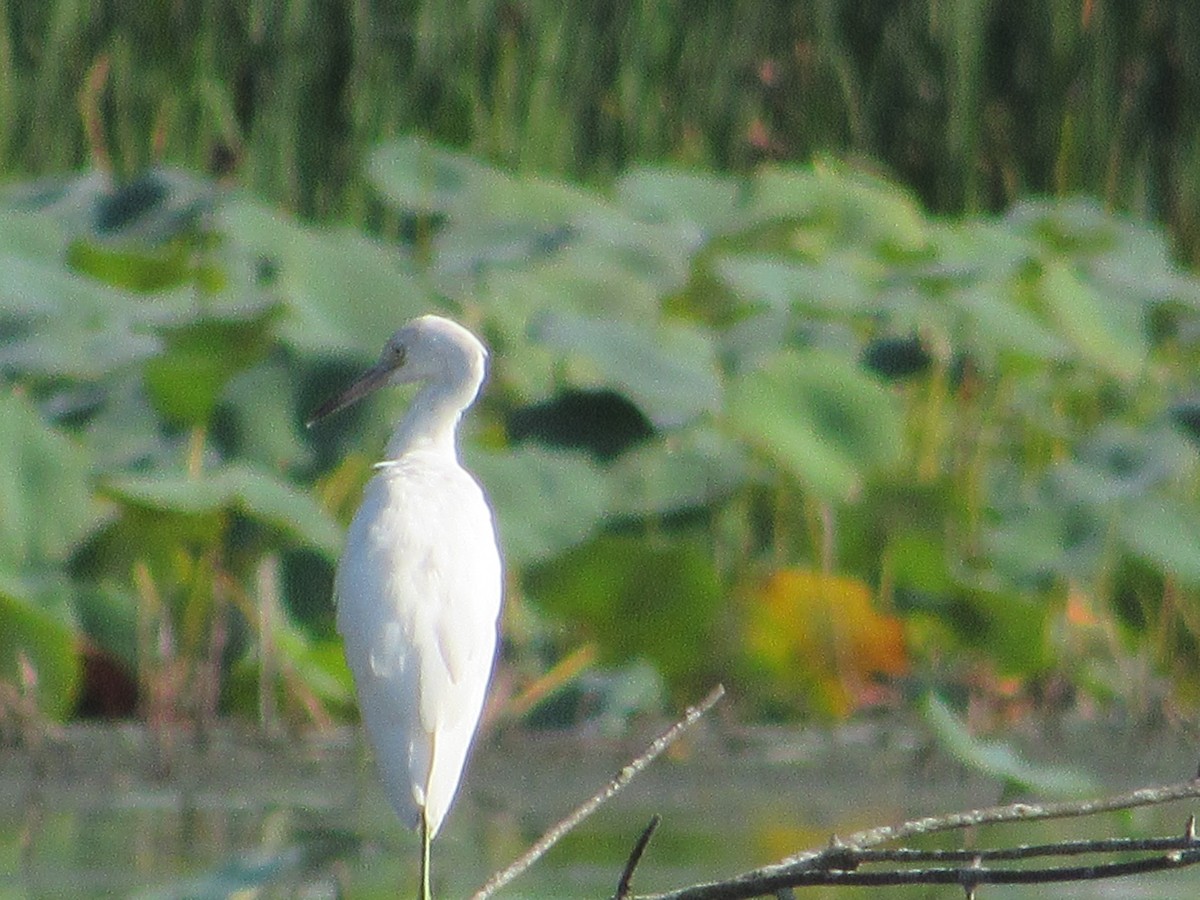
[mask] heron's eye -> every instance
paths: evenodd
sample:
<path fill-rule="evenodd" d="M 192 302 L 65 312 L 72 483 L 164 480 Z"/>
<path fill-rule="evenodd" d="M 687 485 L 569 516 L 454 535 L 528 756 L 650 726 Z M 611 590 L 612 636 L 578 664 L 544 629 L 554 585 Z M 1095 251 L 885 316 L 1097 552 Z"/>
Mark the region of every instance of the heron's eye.
<path fill-rule="evenodd" d="M 404 346 L 399 344 L 393 345 L 389 344 L 387 350 L 387 356 L 390 364 L 397 367 L 404 363 L 406 354 Z"/>

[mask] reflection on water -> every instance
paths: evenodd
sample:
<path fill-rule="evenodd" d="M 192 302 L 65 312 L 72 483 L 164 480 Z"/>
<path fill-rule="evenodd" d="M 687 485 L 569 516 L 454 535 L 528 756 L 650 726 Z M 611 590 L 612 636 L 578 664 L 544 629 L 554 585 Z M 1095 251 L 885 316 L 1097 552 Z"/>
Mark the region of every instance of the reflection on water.
<path fill-rule="evenodd" d="M 222 728 L 200 745 L 178 740 L 167 772 L 158 774 L 143 731 L 135 726 L 69 728 L 34 760 L 22 750 L 0 749 L 0 874 L 0 897 L 223 897 L 247 888 L 267 897 L 389 897 L 409 895 L 415 880 L 416 840 L 393 819 L 352 729 L 291 740 L 269 739 L 236 727 Z M 554 850 L 502 897 L 610 897 L 630 847 L 654 811 L 664 819 L 637 873 L 637 890 L 659 890 L 730 875 L 864 827 L 1009 799 L 995 781 L 966 771 L 929 747 L 919 727 L 891 721 L 827 731 L 758 730 L 731 734 L 708 722 Z M 487 738 L 469 768 L 466 789 L 434 847 L 438 896 L 465 897 L 639 752 L 654 731 L 644 730 L 620 742 L 556 733 L 503 732 Z M 1189 777 L 1196 770 L 1197 750 L 1179 735 L 1115 726 L 1078 725 L 1029 752 L 1035 759 L 1084 767 L 1115 791 Z M 1177 805 L 1085 820 L 996 828 L 975 837 L 979 845 L 1180 832 L 1189 809 Z M 1057 897 L 1190 897 L 1199 895 L 1200 873 L 1195 870 L 1119 882 L 1054 887 Z M 959 888 L 886 892 L 893 897 L 961 897 Z M 854 897 L 868 894 L 827 889 L 803 897 Z M 999 897 L 1046 896 L 1007 888 L 988 888 Z"/>

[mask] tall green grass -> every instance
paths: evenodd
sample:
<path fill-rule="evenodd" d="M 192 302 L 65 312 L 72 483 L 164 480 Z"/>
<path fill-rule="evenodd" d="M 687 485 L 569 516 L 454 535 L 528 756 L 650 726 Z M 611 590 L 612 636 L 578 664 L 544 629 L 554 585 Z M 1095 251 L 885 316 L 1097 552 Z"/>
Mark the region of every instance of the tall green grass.
<path fill-rule="evenodd" d="M 910 185 L 935 212 L 994 210 L 1027 193 L 1088 192 L 1119 208 L 1166 222 L 1183 258 L 1200 262 L 1200 18 L 1186 0 L 1062 3 L 929 0 L 900 4 L 865 4 L 842 0 L 704 3 L 637 0 L 607 4 L 414 0 L 265 0 L 143 4 L 87 0 L 14 1 L 0 7 L 0 171 L 6 179 L 82 166 L 104 146 L 114 168 L 125 175 L 156 159 L 208 168 L 218 147 L 236 148 L 242 183 L 308 217 L 368 221 L 374 206 L 358 165 L 366 149 L 384 138 L 415 129 L 506 166 L 602 181 L 636 161 L 661 161 L 743 171 L 764 158 L 804 159 L 822 152 L 874 160 Z M 78 104 L 90 76 L 99 130 L 90 140 Z"/>

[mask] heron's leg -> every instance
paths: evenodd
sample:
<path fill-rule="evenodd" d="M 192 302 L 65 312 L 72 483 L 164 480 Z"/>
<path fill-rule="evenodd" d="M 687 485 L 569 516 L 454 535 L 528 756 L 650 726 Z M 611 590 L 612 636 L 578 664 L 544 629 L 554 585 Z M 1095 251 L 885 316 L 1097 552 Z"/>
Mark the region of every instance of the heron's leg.
<path fill-rule="evenodd" d="M 430 881 L 430 851 L 431 839 L 425 811 L 422 807 L 419 830 L 421 846 L 419 900 L 431 900 Z"/>

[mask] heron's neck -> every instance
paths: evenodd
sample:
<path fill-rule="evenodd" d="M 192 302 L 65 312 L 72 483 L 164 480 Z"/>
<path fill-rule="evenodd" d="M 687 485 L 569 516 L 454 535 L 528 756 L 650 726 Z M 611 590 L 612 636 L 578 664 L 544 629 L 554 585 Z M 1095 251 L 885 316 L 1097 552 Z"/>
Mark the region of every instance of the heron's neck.
<path fill-rule="evenodd" d="M 457 458 L 456 432 L 462 413 L 472 402 L 478 389 L 478 384 L 455 384 L 444 381 L 429 381 L 422 385 L 390 438 L 385 451 L 385 460 L 395 460 L 414 450 L 425 450 Z"/>

